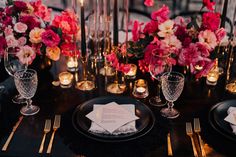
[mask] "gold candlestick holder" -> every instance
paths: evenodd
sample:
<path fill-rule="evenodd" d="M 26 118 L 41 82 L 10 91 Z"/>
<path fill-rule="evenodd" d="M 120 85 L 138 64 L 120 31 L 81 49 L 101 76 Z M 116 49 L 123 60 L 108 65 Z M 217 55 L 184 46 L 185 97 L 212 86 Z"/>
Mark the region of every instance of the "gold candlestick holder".
<path fill-rule="evenodd" d="M 95 79 L 94 75 L 91 74 L 88 70 L 88 65 L 87 58 L 85 57 L 81 57 L 82 67 L 82 71 L 78 77 L 78 82 L 76 84 L 76 88 L 82 91 L 90 91 L 94 89 L 95 89 Z"/>

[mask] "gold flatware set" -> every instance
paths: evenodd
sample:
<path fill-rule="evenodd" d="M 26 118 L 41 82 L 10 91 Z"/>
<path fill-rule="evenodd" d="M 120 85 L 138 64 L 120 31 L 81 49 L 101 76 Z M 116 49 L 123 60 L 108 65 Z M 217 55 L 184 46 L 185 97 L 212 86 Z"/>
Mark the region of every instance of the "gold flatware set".
<path fill-rule="evenodd" d="M 59 115 L 55 115 L 55 117 L 53 127 L 53 132 L 51 136 L 50 140 L 47 150 L 46 154 L 47 153 L 51 153 L 53 144 L 54 137 L 56 132 L 60 127 L 61 116 Z M 51 121 L 50 119 L 46 119 L 44 127 L 43 136 L 38 153 L 43 153 L 45 140 L 46 139 L 46 135 L 51 131 Z M 3 147 L 2 146 L 2 151 L 6 151 L 10 143 L 12 138 L 13 138 L 14 134 L 16 131 L 18 127 L 23 119 L 23 117 L 22 115 L 14 126 L 11 133 L 5 143 Z"/>
<path fill-rule="evenodd" d="M 197 136 L 198 140 L 197 144 L 198 142 L 201 154 L 201 157 L 206 157 L 206 153 L 204 149 L 204 145 L 200 134 L 201 131 L 200 122 L 199 118 L 194 118 L 194 131 L 193 133 L 192 126 L 191 122 L 186 122 L 186 134 L 190 137 L 192 145 L 193 153 L 194 153 L 194 157 L 198 157 L 198 154 L 196 146 L 194 141 L 194 137 L 193 137 L 195 133 Z"/>

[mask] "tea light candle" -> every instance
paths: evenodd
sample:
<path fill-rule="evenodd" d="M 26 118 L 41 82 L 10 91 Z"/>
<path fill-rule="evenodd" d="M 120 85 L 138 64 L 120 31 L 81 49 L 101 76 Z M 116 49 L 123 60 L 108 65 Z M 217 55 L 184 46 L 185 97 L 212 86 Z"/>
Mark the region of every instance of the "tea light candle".
<path fill-rule="evenodd" d="M 217 83 L 217 81 L 219 77 L 219 72 L 217 68 L 216 68 L 212 70 L 208 73 L 207 77 L 206 82 L 208 85 L 216 85 Z"/>
<path fill-rule="evenodd" d="M 69 88 L 70 87 L 72 82 L 73 76 L 71 73 L 67 72 L 63 72 L 59 74 L 59 78 L 61 87 L 64 88 Z"/>
<path fill-rule="evenodd" d="M 148 86 L 146 81 L 142 79 L 138 79 L 140 80 L 136 80 L 134 85 L 133 94 L 136 98 L 145 98 L 147 97 L 149 93 L 148 90 Z"/>
<path fill-rule="evenodd" d="M 78 62 L 75 58 L 71 57 L 68 58 L 67 66 L 67 70 L 71 72 L 74 72 L 78 70 Z"/>
<path fill-rule="evenodd" d="M 137 66 L 134 64 L 130 64 L 131 68 L 130 68 L 129 72 L 125 73 L 125 76 L 129 79 L 134 79 L 136 76 L 137 70 Z"/>
<path fill-rule="evenodd" d="M 137 90 L 136 91 L 139 93 L 143 93 L 147 90 L 143 87 L 139 87 L 135 89 Z"/>

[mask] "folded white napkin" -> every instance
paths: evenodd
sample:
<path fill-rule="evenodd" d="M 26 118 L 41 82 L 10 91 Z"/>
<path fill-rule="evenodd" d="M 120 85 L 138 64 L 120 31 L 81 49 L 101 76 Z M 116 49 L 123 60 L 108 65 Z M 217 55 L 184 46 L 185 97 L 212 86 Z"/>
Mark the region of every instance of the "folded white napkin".
<path fill-rule="evenodd" d="M 97 133 L 105 134 L 109 134 L 116 135 L 129 133 L 137 131 L 136 127 L 135 126 L 135 120 L 139 119 L 135 114 L 135 106 L 132 104 L 119 105 L 114 102 L 112 102 L 105 105 L 94 104 L 94 106 L 93 111 L 86 115 L 92 122 L 89 131 Z"/>
<path fill-rule="evenodd" d="M 232 129 L 234 134 L 236 134 L 236 107 L 229 107 L 229 109 L 227 111 L 228 115 L 224 120 L 230 123 Z"/>

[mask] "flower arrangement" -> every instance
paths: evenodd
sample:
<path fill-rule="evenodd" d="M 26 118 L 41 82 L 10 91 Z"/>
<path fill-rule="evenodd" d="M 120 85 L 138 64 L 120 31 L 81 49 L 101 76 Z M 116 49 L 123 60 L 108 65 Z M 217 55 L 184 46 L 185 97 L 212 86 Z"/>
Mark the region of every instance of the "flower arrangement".
<path fill-rule="evenodd" d="M 57 61 L 60 57 L 61 53 L 65 55 L 72 55 L 71 51 L 75 51 L 75 46 L 73 43 L 75 37 L 76 37 L 79 30 L 78 22 L 75 13 L 69 10 L 64 11 L 59 15 L 55 16 L 51 23 L 51 10 L 44 5 L 41 0 L 34 1 L 30 2 L 18 1 L 14 1 L 8 0 L 6 3 L 6 7 L 0 9 L 0 55 L 3 55 L 6 50 L 16 54 L 16 55 L 23 64 L 31 64 L 37 55 L 46 55 L 50 59 Z"/>
<path fill-rule="evenodd" d="M 129 43 L 130 46 L 128 50 L 131 55 L 140 58 L 139 63 L 140 69 L 144 72 L 150 70 L 148 68 L 152 54 L 162 56 L 169 54 L 168 63 L 173 65 L 178 64 L 182 66 L 186 66 L 190 67 L 191 73 L 195 74 L 195 77 L 198 78 L 206 76 L 210 69 L 214 66 L 215 62 L 211 55 L 214 51 L 215 47 L 222 41 L 226 34 L 225 29 L 223 28 L 219 28 L 220 22 L 220 14 L 211 11 L 213 9 L 214 3 L 207 0 L 203 0 L 204 7 L 207 7 L 210 11 L 203 13 L 201 18 L 200 25 L 195 19 L 189 20 L 182 17 L 178 17 L 174 19 L 169 19 L 169 8 L 165 5 L 158 10 L 153 12 L 151 15 L 152 20 L 147 23 L 143 29 L 143 24 L 138 22 L 139 21 L 134 21 L 132 33 L 134 38 Z"/>

